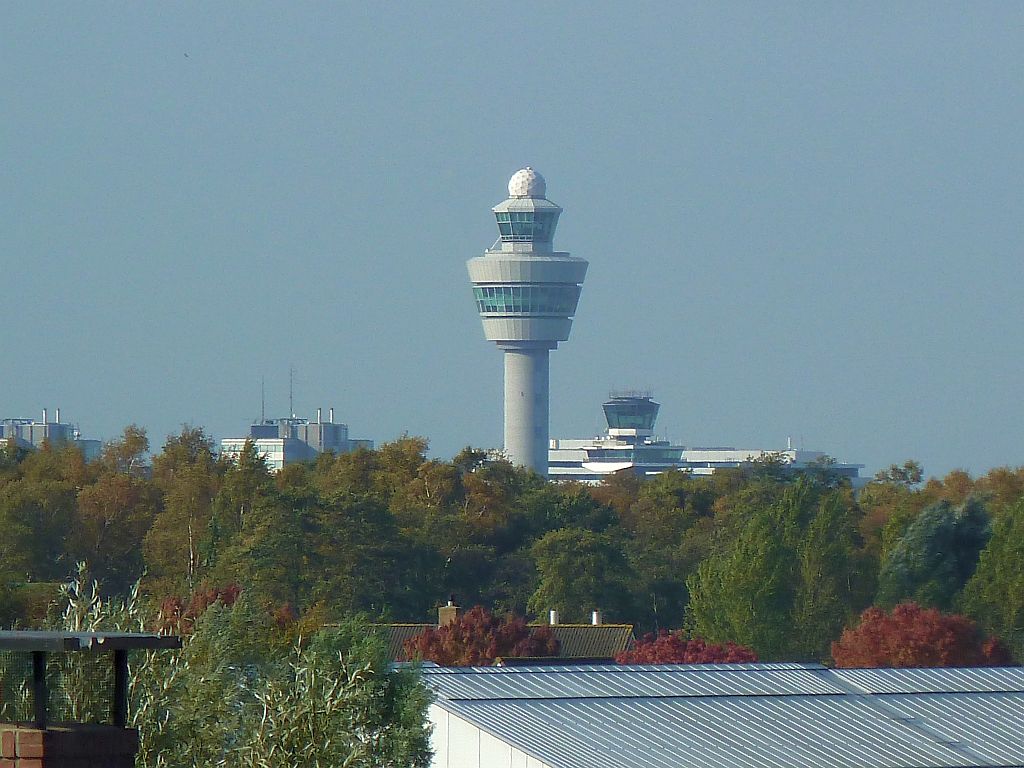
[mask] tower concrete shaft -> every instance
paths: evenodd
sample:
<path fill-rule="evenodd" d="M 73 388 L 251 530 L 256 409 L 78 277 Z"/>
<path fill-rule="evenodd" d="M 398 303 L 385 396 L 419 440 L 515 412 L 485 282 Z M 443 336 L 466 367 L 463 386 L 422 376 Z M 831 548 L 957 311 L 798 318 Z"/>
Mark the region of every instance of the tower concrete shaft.
<path fill-rule="evenodd" d="M 504 445 L 508 457 L 513 464 L 531 468 L 546 476 L 548 465 L 549 428 L 549 345 L 513 347 L 504 349 Z"/>
<path fill-rule="evenodd" d="M 562 208 L 545 198 L 546 185 L 539 173 L 528 167 L 517 172 L 509 182 L 509 198 L 494 208 L 500 239 L 481 256 L 469 260 L 467 266 L 486 337 L 504 351 L 505 386 L 504 449 L 513 464 L 524 466 L 546 475 L 549 425 L 549 351 L 568 338 L 588 265 L 587 261 L 553 250 L 553 236 Z"/>

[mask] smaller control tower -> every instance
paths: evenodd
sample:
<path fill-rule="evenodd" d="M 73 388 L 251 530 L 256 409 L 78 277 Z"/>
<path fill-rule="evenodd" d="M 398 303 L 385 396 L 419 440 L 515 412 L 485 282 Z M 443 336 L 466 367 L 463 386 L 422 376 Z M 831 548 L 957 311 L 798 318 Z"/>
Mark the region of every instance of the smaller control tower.
<path fill-rule="evenodd" d="M 486 339 L 495 342 L 504 353 L 504 449 L 510 460 L 546 476 L 548 468 L 549 426 L 549 351 L 568 338 L 588 264 L 586 260 L 553 250 L 553 236 L 562 209 L 546 198 L 546 183 L 541 175 L 528 166 L 514 174 L 508 184 L 509 198 L 493 208 L 500 237 L 483 255 L 469 260 L 467 265 Z"/>

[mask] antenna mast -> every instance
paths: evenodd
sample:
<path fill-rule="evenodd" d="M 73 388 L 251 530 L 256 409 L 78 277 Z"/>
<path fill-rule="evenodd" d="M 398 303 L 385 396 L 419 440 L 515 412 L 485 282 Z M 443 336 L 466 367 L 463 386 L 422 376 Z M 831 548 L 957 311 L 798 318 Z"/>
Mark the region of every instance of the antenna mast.
<path fill-rule="evenodd" d="M 292 419 L 295 415 L 293 402 L 294 380 L 294 367 L 290 365 L 289 372 L 289 414 Z"/>
<path fill-rule="evenodd" d="M 266 424 L 265 411 L 265 376 L 261 376 L 261 424 Z"/>

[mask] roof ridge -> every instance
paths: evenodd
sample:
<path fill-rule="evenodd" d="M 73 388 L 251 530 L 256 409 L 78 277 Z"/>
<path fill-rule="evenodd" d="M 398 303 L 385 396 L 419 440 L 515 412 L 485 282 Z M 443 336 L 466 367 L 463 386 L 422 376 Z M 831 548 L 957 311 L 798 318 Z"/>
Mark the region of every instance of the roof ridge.
<path fill-rule="evenodd" d="M 635 625 L 626 623 L 604 623 L 595 625 L 591 623 L 564 623 L 552 624 L 544 622 L 531 622 L 526 626 L 535 627 L 549 627 L 553 628 L 566 627 L 578 628 L 583 627 L 596 629 L 607 628 L 628 628 L 633 629 Z"/>

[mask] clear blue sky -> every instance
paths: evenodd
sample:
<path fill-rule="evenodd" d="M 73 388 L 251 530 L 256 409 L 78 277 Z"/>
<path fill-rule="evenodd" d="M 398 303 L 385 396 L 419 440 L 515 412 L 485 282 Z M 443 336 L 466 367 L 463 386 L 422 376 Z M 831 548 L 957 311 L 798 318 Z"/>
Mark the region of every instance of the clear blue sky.
<path fill-rule="evenodd" d="M 295 366 L 295 409 L 302 416 L 331 405 L 356 435 L 384 441 L 406 432 L 430 437 L 433 454 L 447 458 L 464 445 L 495 446 L 501 442 L 501 354 L 483 339 L 463 264 L 496 238 L 490 207 L 503 199 L 508 176 L 528 163 L 547 176 L 549 197 L 565 207 L 555 245 L 592 262 L 571 338 L 552 357 L 552 436 L 594 435 L 601 425 L 600 403 L 610 388 L 649 387 L 663 405 L 659 431 L 685 444 L 783 447 L 787 438 L 873 469 L 914 456 L 930 474 L 1024 464 L 1024 301 L 1024 7 L 1013 3 L 454 3 L 100 4 L 26 2 L 5 4 L 0 34 L 0 279 L 2 290 L 0 416 L 29 416 L 56 406 L 87 435 L 109 439 L 131 421 L 147 426 L 156 448 L 185 421 L 220 436 L 243 434 L 260 409 L 260 378 L 265 376 L 269 416 L 287 412 L 289 366 Z"/>

